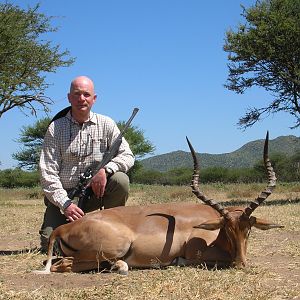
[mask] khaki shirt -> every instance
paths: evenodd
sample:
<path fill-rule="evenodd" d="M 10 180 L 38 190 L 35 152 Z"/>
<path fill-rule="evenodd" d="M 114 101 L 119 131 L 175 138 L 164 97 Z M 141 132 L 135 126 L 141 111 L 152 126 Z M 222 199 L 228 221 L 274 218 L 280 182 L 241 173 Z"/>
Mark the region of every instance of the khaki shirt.
<path fill-rule="evenodd" d="M 40 164 L 41 184 L 45 195 L 50 201 L 61 209 L 68 198 L 66 190 L 75 187 L 79 180 L 79 176 L 85 171 L 87 167 L 97 167 L 97 164 L 101 162 L 105 151 L 110 147 L 120 132 L 115 122 L 109 117 L 91 112 L 90 119 L 81 125 L 71 117 L 70 111 L 66 116 L 56 120 L 50 124 L 45 136 L 40 159 Z M 134 165 L 134 157 L 127 142 L 123 137 L 118 153 L 105 167 L 114 173 L 118 171 L 126 172 Z"/>

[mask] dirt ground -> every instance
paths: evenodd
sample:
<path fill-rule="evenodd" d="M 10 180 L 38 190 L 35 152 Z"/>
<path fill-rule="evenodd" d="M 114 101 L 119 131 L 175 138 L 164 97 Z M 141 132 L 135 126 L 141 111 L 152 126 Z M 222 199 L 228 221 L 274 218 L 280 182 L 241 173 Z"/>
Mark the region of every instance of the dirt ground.
<path fill-rule="evenodd" d="M 42 262 L 46 257 L 37 250 L 39 243 L 38 237 L 30 230 L 27 234 L 27 238 L 24 240 L 24 233 L 18 233 L 12 234 L 6 237 L 1 237 L 0 244 L 0 257 L 1 261 L 0 282 L 7 287 L 16 291 L 23 291 L 21 290 L 34 291 L 43 288 L 67 289 L 93 287 L 111 282 L 116 274 L 105 272 L 99 273 L 73 274 L 75 273 L 63 274 L 37 275 L 32 273 L 32 269 L 42 269 Z M 272 277 L 269 283 L 278 286 L 292 285 L 296 286 L 300 284 L 300 257 L 288 254 L 285 249 L 287 244 L 296 245 L 300 245 L 300 235 L 277 230 L 272 232 L 253 231 L 250 237 L 248 259 L 248 266 L 271 269 L 276 280 L 272 282 Z M 139 272 L 149 272 L 149 270 L 130 270 L 134 273 Z M 20 266 L 9 268 L 14 263 Z M 28 244 L 28 237 L 30 237 L 31 245 Z"/>
<path fill-rule="evenodd" d="M 82 274 L 69 273 L 63 274 L 38 275 L 31 272 L 36 269 L 41 270 L 46 256 L 38 252 L 39 242 L 38 230 L 40 226 L 44 208 L 40 200 L 16 200 L 12 202 L 2 202 L 1 208 L 0 231 L 0 299 L 35 299 L 34 295 L 40 295 L 48 291 L 62 292 L 75 290 L 80 291 L 87 289 L 106 288 L 114 295 L 115 291 L 111 292 L 110 288 L 120 288 L 124 293 L 133 286 L 136 291 L 146 284 L 146 294 L 155 287 L 148 285 L 156 281 L 156 286 L 166 284 L 161 288 L 163 292 L 167 288 L 173 289 L 181 281 L 183 285 L 190 285 L 192 289 L 199 285 L 194 280 L 200 280 L 203 288 L 208 285 L 210 290 L 214 288 L 220 277 L 220 284 L 229 288 L 234 285 L 229 281 L 236 280 L 238 285 L 245 286 L 250 290 L 266 292 L 266 296 L 261 296 L 254 298 L 243 297 L 240 299 L 300 299 L 300 204 L 299 197 L 287 201 L 275 200 L 257 210 L 256 217 L 263 217 L 285 226 L 284 228 L 264 231 L 253 228 L 250 234 L 247 257 L 249 263 L 244 271 L 223 271 L 217 272 L 211 271 L 201 276 L 201 268 L 182 268 L 177 271 L 169 268 L 161 269 L 130 270 L 129 275 L 125 276 L 107 272 L 93 272 Z M 121 299 L 148 299 L 145 295 L 138 298 L 129 296 Z M 223 297 L 215 298 L 208 297 L 204 299 L 233 299 Z M 19 297 L 19 293 L 28 293 L 26 297 Z M 100 299 L 95 296 L 91 298 L 89 293 L 88 299 Z M 182 278 L 185 273 L 192 278 Z M 87 299 L 86 295 L 75 299 Z M 60 299 L 73 299 L 72 296 Z M 181 299 L 194 299 L 185 296 Z M 268 296 L 272 292 L 276 297 Z M 221 286 L 220 291 L 225 288 Z M 105 299 L 116 299 L 108 297 Z"/>

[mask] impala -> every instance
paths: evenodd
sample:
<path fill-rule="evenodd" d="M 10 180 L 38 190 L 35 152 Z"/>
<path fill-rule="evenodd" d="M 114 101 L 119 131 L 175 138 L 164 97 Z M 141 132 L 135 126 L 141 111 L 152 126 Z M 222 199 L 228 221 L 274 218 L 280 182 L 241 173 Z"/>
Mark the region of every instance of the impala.
<path fill-rule="evenodd" d="M 246 207 L 224 207 L 219 203 L 206 197 L 198 188 L 199 170 L 198 161 L 194 149 L 187 138 L 194 163 L 194 171 L 191 185 L 192 191 L 204 204 L 190 202 L 158 204 L 143 206 L 135 206 L 119 207 L 88 213 L 82 218 L 57 228 L 53 232 L 50 239 L 45 269 L 35 273 L 47 274 L 51 272 L 80 272 L 99 268 L 100 264 L 105 261 L 110 263 L 111 269 L 115 269 L 121 274 L 127 274 L 129 267 L 148 267 L 166 266 L 174 264 L 185 265 L 194 265 L 201 264 L 223 266 L 244 267 L 246 263 L 247 240 L 252 227 L 264 230 L 284 227 L 268 221 L 252 216 L 253 211 L 271 194 L 276 184 L 276 177 L 268 157 L 268 143 L 269 137 L 267 132 L 264 149 L 264 162 L 268 176 L 268 185 L 264 191 Z M 53 244 L 57 239 L 64 256 L 52 265 Z"/>

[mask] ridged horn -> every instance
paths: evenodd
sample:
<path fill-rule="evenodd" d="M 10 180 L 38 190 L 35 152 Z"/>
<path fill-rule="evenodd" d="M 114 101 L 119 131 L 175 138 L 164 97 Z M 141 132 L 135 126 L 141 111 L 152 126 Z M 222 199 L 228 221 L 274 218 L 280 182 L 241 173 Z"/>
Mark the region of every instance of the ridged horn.
<path fill-rule="evenodd" d="M 193 158 L 194 168 L 193 175 L 191 183 L 192 192 L 196 195 L 197 198 L 201 200 L 206 204 L 212 207 L 217 211 L 224 217 L 226 217 L 228 213 L 228 211 L 219 203 L 218 203 L 211 199 L 208 199 L 199 189 L 199 164 L 195 151 L 188 138 L 187 136 L 186 139 L 191 152 Z"/>
<path fill-rule="evenodd" d="M 253 212 L 273 191 L 276 185 L 276 175 L 274 171 L 268 156 L 268 154 L 269 132 L 267 131 L 264 147 L 264 153 L 263 155 L 264 159 L 264 163 L 268 176 L 268 184 L 266 188 L 255 200 L 251 202 L 247 208 L 245 210 L 245 215 L 250 216 Z"/>

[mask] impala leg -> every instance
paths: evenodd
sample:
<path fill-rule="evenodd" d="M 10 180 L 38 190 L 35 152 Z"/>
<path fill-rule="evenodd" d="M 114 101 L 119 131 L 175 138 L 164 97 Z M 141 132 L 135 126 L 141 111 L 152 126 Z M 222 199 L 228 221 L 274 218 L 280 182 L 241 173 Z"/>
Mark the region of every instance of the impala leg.
<path fill-rule="evenodd" d="M 217 265 L 222 267 L 230 265 L 232 259 L 228 252 L 221 249 L 216 246 L 212 246 L 208 244 L 205 240 L 195 234 L 199 233 L 195 232 L 191 236 L 186 245 L 184 256 L 179 262 L 184 265 L 189 265 L 204 264 L 208 266 L 213 266 Z"/>
<path fill-rule="evenodd" d="M 74 258 L 72 257 L 64 257 L 54 263 L 53 264 L 51 267 L 51 272 L 57 272 L 61 273 L 66 272 L 72 272 L 72 267 Z"/>
<path fill-rule="evenodd" d="M 198 265 L 202 264 L 207 266 L 210 267 L 218 266 L 219 267 L 229 267 L 231 264 L 231 259 L 228 253 L 225 252 L 217 248 L 216 248 L 211 247 L 207 252 L 202 252 L 204 253 L 199 252 L 191 256 L 189 255 L 186 257 L 178 257 L 173 260 L 171 264 L 171 265 L 180 266 Z"/>
<path fill-rule="evenodd" d="M 37 270 L 33 271 L 33 273 L 38 274 L 49 274 L 51 273 L 51 269 L 53 256 L 53 249 L 55 241 L 55 234 L 56 233 L 52 232 L 49 243 L 48 248 L 47 261 L 44 270 Z"/>
<path fill-rule="evenodd" d="M 121 260 L 119 260 L 115 262 L 111 267 L 111 271 L 116 269 L 119 274 L 124 275 L 128 275 L 128 265 L 125 261 Z"/>
<path fill-rule="evenodd" d="M 51 270 L 52 261 L 52 257 L 48 259 L 47 258 L 47 262 L 44 269 L 42 270 L 34 270 L 33 273 L 36 274 L 49 274 L 51 273 L 50 269 Z"/>

